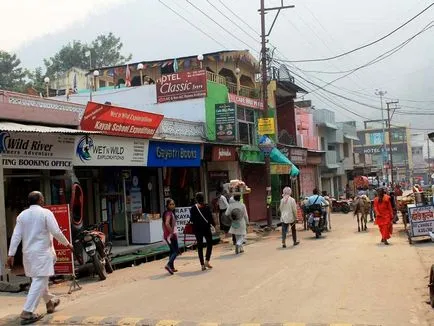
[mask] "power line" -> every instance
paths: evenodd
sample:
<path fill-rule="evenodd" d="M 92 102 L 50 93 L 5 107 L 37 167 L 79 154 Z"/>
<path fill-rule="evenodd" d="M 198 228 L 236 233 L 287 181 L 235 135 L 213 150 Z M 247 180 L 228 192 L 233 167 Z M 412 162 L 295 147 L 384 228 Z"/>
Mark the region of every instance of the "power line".
<path fill-rule="evenodd" d="M 221 48 L 227 49 L 227 47 L 223 44 L 217 40 L 212 36 L 206 32 L 201 29 L 201 28 L 194 24 L 176 11 L 161 0 L 158 0 L 159 2 L 175 14 L 185 21 L 190 25 L 203 34 L 221 46 L 223 47 Z"/>
<path fill-rule="evenodd" d="M 369 47 L 387 38 L 395 33 L 401 29 L 420 16 L 432 7 L 434 6 L 434 2 L 433 2 L 423 10 L 404 23 L 399 26 L 389 33 L 380 38 L 376 40 L 366 44 L 358 47 L 352 50 L 345 52 L 341 54 L 330 57 L 313 59 L 297 60 L 291 60 L 290 62 L 296 63 L 307 62 L 316 62 L 327 61 L 339 58 L 358 51 L 365 48 Z"/>
<path fill-rule="evenodd" d="M 234 34 L 229 30 L 222 25 L 210 16 L 200 8 L 194 4 L 189 0 L 186 0 L 187 4 L 188 3 L 198 11 L 204 15 L 209 19 L 212 21 L 222 29 L 232 36 L 234 38 L 245 45 L 256 53 L 259 54 L 259 52 L 253 47 Z"/>
<path fill-rule="evenodd" d="M 243 32 L 252 39 L 254 40 L 252 41 L 258 42 L 259 40 L 257 39 L 248 32 L 235 21 L 227 16 L 227 15 L 216 6 L 209 0 L 205 0 L 215 9 L 223 16 L 229 21 L 236 26 Z"/>
<path fill-rule="evenodd" d="M 243 23 L 250 29 L 259 37 L 260 37 L 260 35 L 255 28 L 254 28 L 242 18 L 237 14 L 230 8 L 221 0 L 218 0 L 226 9 L 234 15 L 237 19 Z"/>

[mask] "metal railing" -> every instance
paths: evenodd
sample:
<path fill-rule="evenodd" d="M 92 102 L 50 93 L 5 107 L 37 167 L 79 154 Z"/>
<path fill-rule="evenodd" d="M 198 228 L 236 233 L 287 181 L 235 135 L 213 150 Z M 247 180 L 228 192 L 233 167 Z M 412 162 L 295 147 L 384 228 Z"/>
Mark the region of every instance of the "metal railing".
<path fill-rule="evenodd" d="M 228 89 L 229 93 L 236 94 L 238 93 L 241 96 L 243 96 L 251 98 L 260 98 L 260 89 L 258 88 L 254 88 L 246 86 L 240 85 L 239 90 L 239 92 L 237 92 L 237 84 L 232 82 L 227 81 L 225 77 L 211 72 L 207 71 L 207 79 L 210 81 L 220 84 L 225 85 Z"/>

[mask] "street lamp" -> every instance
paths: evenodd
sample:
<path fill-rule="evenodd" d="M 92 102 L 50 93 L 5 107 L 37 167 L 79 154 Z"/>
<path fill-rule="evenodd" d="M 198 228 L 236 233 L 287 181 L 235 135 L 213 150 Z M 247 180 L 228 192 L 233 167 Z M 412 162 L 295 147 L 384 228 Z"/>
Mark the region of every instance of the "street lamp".
<path fill-rule="evenodd" d="M 97 80 L 99 76 L 99 72 L 98 70 L 94 70 L 93 74 L 94 78 L 94 86 L 96 92 L 97 89 Z"/>
<path fill-rule="evenodd" d="M 44 78 L 44 82 L 46 86 L 46 96 L 48 99 L 49 95 L 49 87 L 50 79 L 48 76 Z"/>
<path fill-rule="evenodd" d="M 239 95 L 240 89 L 240 77 L 241 71 L 239 67 L 238 66 L 235 70 L 236 77 L 237 83 L 237 95 Z"/>
<path fill-rule="evenodd" d="M 143 84 L 143 71 L 144 67 L 143 63 L 139 63 L 137 66 L 137 69 L 139 70 L 140 76 L 140 80 L 142 86 Z"/>
<path fill-rule="evenodd" d="M 200 69 L 202 69 L 203 65 L 204 56 L 201 54 L 197 56 L 197 60 L 199 61 L 200 65 Z"/>
<path fill-rule="evenodd" d="M 381 105 L 381 109 L 382 129 L 383 146 L 382 157 L 382 169 L 383 179 L 385 174 L 384 172 L 384 169 L 385 157 L 389 157 L 387 155 L 386 144 L 385 135 L 384 116 L 383 102 L 383 98 L 387 93 L 387 91 L 383 91 L 378 89 L 376 89 L 375 94 L 376 95 L 380 97 Z M 388 175 L 386 175 L 387 178 L 386 178 L 388 182 Z"/>

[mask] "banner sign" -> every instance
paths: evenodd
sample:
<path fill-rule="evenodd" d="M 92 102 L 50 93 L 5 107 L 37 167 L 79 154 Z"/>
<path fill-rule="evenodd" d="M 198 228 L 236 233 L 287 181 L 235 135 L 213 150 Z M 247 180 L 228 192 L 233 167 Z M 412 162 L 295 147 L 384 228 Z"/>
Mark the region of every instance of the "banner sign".
<path fill-rule="evenodd" d="M 162 103 L 167 102 L 184 100 L 196 98 L 206 97 L 207 93 L 207 79 L 205 70 L 197 70 L 195 71 L 189 71 L 163 75 L 157 81 L 156 90 L 157 88 L 157 103 Z"/>
<path fill-rule="evenodd" d="M 148 153 L 148 166 L 153 167 L 200 167 L 201 159 L 201 144 L 170 143 L 166 142 L 158 142 L 150 141 Z"/>
<path fill-rule="evenodd" d="M 98 131 L 108 135 L 141 138 L 152 138 L 159 126 L 163 118 L 163 115 L 124 108 L 103 104 L 88 102 L 80 124 L 81 130 Z"/>
<path fill-rule="evenodd" d="M 261 99 L 254 99 L 229 93 L 229 102 L 233 102 L 237 105 L 250 108 L 256 109 L 263 110 L 263 103 Z"/>
<path fill-rule="evenodd" d="M 217 140 L 228 141 L 232 141 L 236 139 L 236 107 L 234 103 L 224 103 L 220 104 L 216 104 L 215 107 L 216 136 Z"/>
<path fill-rule="evenodd" d="M 183 243 L 184 239 L 184 233 L 185 225 L 189 222 L 190 218 L 190 211 L 191 207 L 176 207 L 175 210 L 176 223 L 178 235 L 178 241 Z M 196 241 L 195 235 L 193 234 L 191 235 L 186 235 L 186 242 Z"/>
<path fill-rule="evenodd" d="M 236 161 L 236 151 L 235 147 L 223 146 L 213 146 L 212 151 L 212 161 Z"/>
<path fill-rule="evenodd" d="M 434 205 L 424 206 L 417 206 L 413 204 L 408 205 L 408 213 L 410 224 L 410 231 L 412 237 L 425 236 L 429 236 L 429 232 L 434 232 Z"/>
<path fill-rule="evenodd" d="M 374 155 L 377 154 L 381 154 L 383 150 L 383 145 L 373 145 L 369 146 L 354 146 L 354 153 L 370 154 Z M 403 152 L 407 152 L 407 144 L 404 144 L 400 143 L 398 144 L 392 144 L 392 153 Z M 391 152 L 390 151 L 389 145 L 387 143 L 386 148 L 387 153 Z"/>
<path fill-rule="evenodd" d="M 275 127 L 274 118 L 259 118 L 258 121 L 258 131 L 260 135 L 270 135 L 275 134 Z"/>
<path fill-rule="evenodd" d="M 273 175 L 285 175 L 285 174 L 289 175 L 291 171 L 292 166 L 288 164 L 271 164 L 270 167 L 270 173 Z"/>
<path fill-rule="evenodd" d="M 34 133 L 18 133 L 3 131 L 0 134 L 0 153 L 2 157 L 3 168 L 35 169 L 72 170 L 72 155 L 74 148 L 74 144 L 75 136 L 60 134 Z"/>
<path fill-rule="evenodd" d="M 100 135 L 94 135 L 90 136 L 86 136 L 76 137 L 75 146 L 74 166 L 147 166 L 147 160 L 149 141 L 145 139 L 104 136 Z"/>
<path fill-rule="evenodd" d="M 57 258 L 54 269 L 56 275 L 74 275 L 74 264 L 72 252 L 61 244 L 54 238 L 53 243 Z M 48 209 L 54 214 L 56 219 L 59 226 L 67 240 L 72 244 L 71 228 L 69 204 L 64 204 L 60 205 L 49 205 L 44 207 Z"/>

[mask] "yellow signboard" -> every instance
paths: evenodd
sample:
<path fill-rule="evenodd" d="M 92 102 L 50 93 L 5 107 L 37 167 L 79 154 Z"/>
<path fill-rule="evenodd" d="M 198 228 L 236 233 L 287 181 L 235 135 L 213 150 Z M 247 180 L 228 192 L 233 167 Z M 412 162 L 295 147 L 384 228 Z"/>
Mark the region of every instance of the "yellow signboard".
<path fill-rule="evenodd" d="M 268 135 L 275 134 L 275 125 L 274 118 L 259 118 L 258 121 L 258 131 L 260 135 Z"/>
<path fill-rule="evenodd" d="M 290 174 L 290 173 L 292 166 L 288 164 L 271 164 L 270 169 L 271 174 L 274 175 L 281 175 Z"/>

